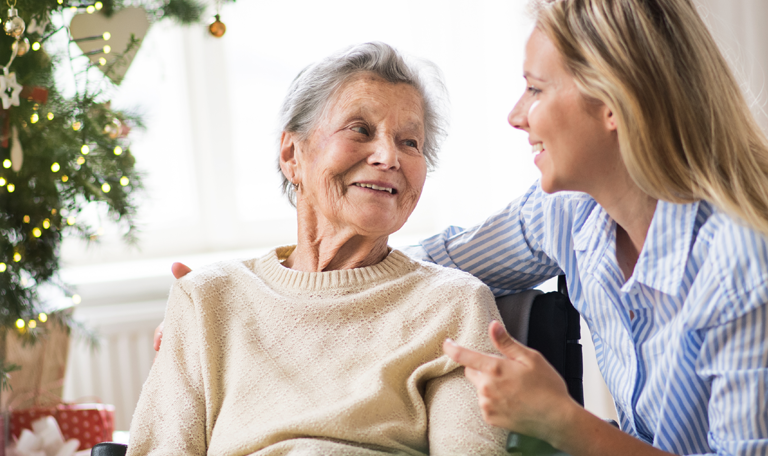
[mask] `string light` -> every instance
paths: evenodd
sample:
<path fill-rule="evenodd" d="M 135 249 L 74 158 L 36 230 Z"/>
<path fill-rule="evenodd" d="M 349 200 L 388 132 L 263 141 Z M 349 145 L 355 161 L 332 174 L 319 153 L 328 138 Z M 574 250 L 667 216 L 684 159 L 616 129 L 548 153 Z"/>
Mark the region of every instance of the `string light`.
<path fill-rule="evenodd" d="M 118 156 L 122 154 L 123 153 L 123 149 L 119 146 L 116 146 L 114 149 L 114 155 Z"/>
<path fill-rule="evenodd" d="M 130 183 L 130 179 L 128 177 L 124 176 L 120 178 L 120 183 L 122 186 L 126 186 Z"/>
<path fill-rule="evenodd" d="M 0 187 L 5 186 L 6 182 L 7 183 L 6 179 L 5 179 L 1 177 L 0 178 Z"/>
<path fill-rule="evenodd" d="M 39 120 L 39 116 L 37 113 L 33 113 L 30 119 L 31 123 L 34 124 L 38 122 Z"/>
<path fill-rule="evenodd" d="M 4 263 L 0 262 L 0 273 L 4 273 L 7 269 L 7 265 Z"/>
<path fill-rule="evenodd" d="M 77 12 L 77 8 L 76 6 L 72 6 L 71 8 L 70 6 L 70 10 L 73 12 Z"/>
<path fill-rule="evenodd" d="M 48 317 L 46 313 L 41 313 L 38 315 L 38 319 L 43 323 L 47 322 Z"/>
<path fill-rule="evenodd" d="M 24 328 L 26 324 L 24 320 L 22 319 L 18 319 L 16 322 L 16 327 L 21 330 L 22 329 Z"/>
<path fill-rule="evenodd" d="M 70 225 L 70 226 L 75 224 L 76 222 L 76 218 L 73 216 L 71 216 L 67 218 L 67 224 Z"/>
<path fill-rule="evenodd" d="M 102 66 L 106 65 L 107 61 L 104 57 L 100 57 L 98 61 L 99 61 L 99 65 Z"/>
<path fill-rule="evenodd" d="M 8 184 L 7 186 L 7 190 L 9 193 L 13 193 L 15 190 L 15 185 L 13 184 Z"/>
<path fill-rule="evenodd" d="M 38 42 L 34 42 L 32 45 L 32 49 L 33 51 L 37 51 L 40 50 L 41 46 L 42 45 Z"/>
<path fill-rule="evenodd" d="M 32 233 L 35 238 L 38 238 L 42 235 L 42 231 L 40 229 L 40 228 L 35 227 L 32 231 Z"/>
<path fill-rule="evenodd" d="M 111 189 L 111 187 L 108 183 L 104 183 L 101 187 L 101 188 L 104 193 L 109 193 Z"/>
<path fill-rule="evenodd" d="M 82 301 L 82 299 L 80 295 L 76 294 L 72 296 L 72 300 L 75 305 L 77 305 L 81 303 Z"/>
<path fill-rule="evenodd" d="M 77 121 L 72 124 L 72 126 L 73 130 L 77 131 L 81 129 L 82 123 L 78 121 Z"/>
<path fill-rule="evenodd" d="M 76 163 L 79 165 L 81 165 L 85 163 L 85 158 L 81 156 L 76 160 Z"/>
<path fill-rule="evenodd" d="M 111 51 L 111 46 L 107 45 L 106 44 L 103 48 L 104 55 L 105 54 L 109 54 Z"/>
<path fill-rule="evenodd" d="M 63 0 L 57 0 L 57 3 L 61 5 L 62 3 L 63 5 Z"/>
<path fill-rule="evenodd" d="M 36 320 L 32 319 L 31 319 L 28 324 L 28 327 L 31 329 L 35 329 L 37 325 L 37 324 Z"/>
<path fill-rule="evenodd" d="M 94 5 L 96 9 L 97 10 L 101 10 L 103 7 L 103 3 L 99 1 L 100 2 L 96 2 Z"/>
<path fill-rule="evenodd" d="M 23 222 L 28 224 L 29 222 L 30 224 L 30 217 L 29 215 L 25 215 L 23 218 Z"/>
<path fill-rule="evenodd" d="M 94 6 L 93 5 L 89 5 L 86 9 L 87 13 L 89 14 L 93 14 L 96 10 Z"/>
<path fill-rule="evenodd" d="M 56 162 L 54 162 L 51 167 L 52 172 L 56 173 L 57 172 L 60 170 L 60 165 Z"/>
<path fill-rule="evenodd" d="M 21 254 L 17 252 L 15 252 L 14 255 L 13 260 L 14 258 L 14 262 L 20 262 L 22 258 Z"/>
<path fill-rule="evenodd" d="M 54 119 L 54 113 L 50 112 L 47 114 L 47 118 L 49 121 Z"/>
<path fill-rule="evenodd" d="M 111 38 L 111 33 L 107 31 L 103 33 L 102 38 L 106 41 L 110 40 Z"/>
<path fill-rule="evenodd" d="M 53 215 L 56 215 L 57 213 L 57 209 L 53 208 L 51 211 L 52 216 Z"/>
<path fill-rule="evenodd" d="M 7 169 L 11 167 L 12 165 L 12 163 L 10 159 L 5 159 L 3 162 L 3 167 Z"/>
<path fill-rule="evenodd" d="M 83 145 L 81 148 L 81 153 L 84 155 L 88 155 L 90 151 L 90 147 L 87 145 Z"/>
<path fill-rule="evenodd" d="M 45 219 L 42 224 L 44 229 L 49 229 L 51 225 L 50 221 L 49 219 Z"/>
<path fill-rule="evenodd" d="M 63 180 L 61 181 L 66 183 L 69 179 L 67 175 L 63 175 L 61 179 L 61 180 Z"/>

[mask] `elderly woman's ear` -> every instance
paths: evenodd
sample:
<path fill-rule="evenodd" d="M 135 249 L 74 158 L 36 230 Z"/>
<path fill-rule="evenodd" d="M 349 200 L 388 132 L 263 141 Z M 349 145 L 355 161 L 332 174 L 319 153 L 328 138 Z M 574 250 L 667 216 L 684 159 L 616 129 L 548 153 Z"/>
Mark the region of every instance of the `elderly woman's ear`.
<path fill-rule="evenodd" d="M 300 176 L 298 162 L 296 155 L 296 150 L 298 146 L 298 141 L 295 133 L 283 131 L 281 135 L 279 163 L 282 171 L 286 178 L 294 185 L 298 185 L 300 181 Z"/>

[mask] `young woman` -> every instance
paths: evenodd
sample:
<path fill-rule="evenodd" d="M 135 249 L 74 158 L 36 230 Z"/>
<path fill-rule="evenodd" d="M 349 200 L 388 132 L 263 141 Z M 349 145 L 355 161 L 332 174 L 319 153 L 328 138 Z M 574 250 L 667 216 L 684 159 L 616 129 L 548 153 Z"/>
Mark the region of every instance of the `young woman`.
<path fill-rule="evenodd" d="M 691 454 L 768 455 L 768 142 L 755 123 L 737 83 L 691 0 L 559 0 L 535 2 L 536 26 L 527 43 L 524 75 L 529 86 L 508 117 L 512 126 L 526 131 L 542 178 L 528 193 L 479 226 L 469 230 L 451 229 L 421 244 L 433 262 L 469 271 L 500 295 L 530 287 L 555 274 L 566 273 L 571 299 L 592 331 L 600 368 L 615 400 L 622 432 L 594 417 L 569 399 L 564 383 L 538 354 L 514 342 L 497 322 L 490 326 L 491 337 L 505 358 L 479 354 L 447 341 L 443 348 L 453 359 L 467 366 L 466 373 L 477 389 L 487 422 L 541 438 L 570 455 Z"/>

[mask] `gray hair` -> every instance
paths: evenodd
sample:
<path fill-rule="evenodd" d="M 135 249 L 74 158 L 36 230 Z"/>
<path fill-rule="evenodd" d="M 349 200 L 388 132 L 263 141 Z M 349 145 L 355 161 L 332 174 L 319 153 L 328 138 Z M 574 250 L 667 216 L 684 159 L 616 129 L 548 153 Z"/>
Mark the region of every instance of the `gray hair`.
<path fill-rule="evenodd" d="M 297 133 L 301 141 L 307 140 L 316 127 L 329 103 L 345 83 L 361 73 L 370 73 L 391 83 L 405 83 L 415 88 L 421 96 L 423 102 L 425 138 L 423 152 L 429 170 L 433 170 L 437 164 L 437 152 L 447 133 L 447 120 L 446 115 L 447 93 L 439 68 L 427 60 L 407 58 L 402 55 L 394 48 L 382 42 L 371 42 L 353 46 L 326 58 L 305 68 L 293 81 L 285 98 L 280 113 L 281 131 Z M 283 175 L 282 187 L 283 193 L 287 195 L 291 204 L 295 206 L 295 194 L 291 182 Z"/>

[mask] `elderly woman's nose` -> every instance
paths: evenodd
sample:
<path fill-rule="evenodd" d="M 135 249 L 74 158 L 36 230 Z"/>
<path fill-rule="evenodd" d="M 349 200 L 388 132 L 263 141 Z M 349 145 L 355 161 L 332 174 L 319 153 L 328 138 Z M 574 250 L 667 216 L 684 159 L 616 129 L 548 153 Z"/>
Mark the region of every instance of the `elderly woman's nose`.
<path fill-rule="evenodd" d="M 511 126 L 515 128 L 520 129 L 526 130 L 528 126 L 527 111 L 527 104 L 522 97 L 515 105 L 511 111 L 508 116 L 508 121 Z"/>
<path fill-rule="evenodd" d="M 397 146 L 394 141 L 380 141 L 376 146 L 373 153 L 368 157 L 368 163 L 375 166 L 390 169 L 398 169 L 400 165 Z"/>

